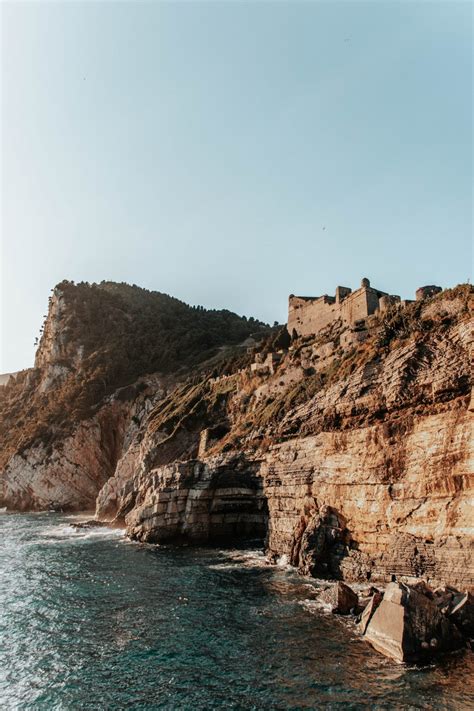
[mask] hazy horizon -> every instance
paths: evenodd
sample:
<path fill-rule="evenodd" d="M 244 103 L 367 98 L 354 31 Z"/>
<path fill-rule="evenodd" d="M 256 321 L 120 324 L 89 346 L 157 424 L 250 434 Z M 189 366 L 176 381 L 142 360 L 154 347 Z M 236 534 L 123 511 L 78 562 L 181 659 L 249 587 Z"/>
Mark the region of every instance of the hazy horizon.
<path fill-rule="evenodd" d="M 16 3 L 2 3 L 1 320 L 1 374 L 33 365 L 34 347 L 52 286 L 63 280 L 128 282 L 210 308 L 224 308 L 269 322 L 286 320 L 287 294 L 333 294 L 338 283 L 355 289 L 366 275 L 377 288 L 412 299 L 417 286 L 434 283 L 449 288 L 472 277 L 472 5 L 466 2 L 117 3 L 113 2 Z"/>

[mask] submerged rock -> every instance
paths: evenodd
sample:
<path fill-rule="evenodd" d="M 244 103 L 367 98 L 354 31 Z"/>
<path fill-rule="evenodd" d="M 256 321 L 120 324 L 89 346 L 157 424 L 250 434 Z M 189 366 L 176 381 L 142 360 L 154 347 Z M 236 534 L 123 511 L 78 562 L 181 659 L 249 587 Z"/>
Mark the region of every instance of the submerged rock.
<path fill-rule="evenodd" d="M 382 600 L 370 619 L 365 631 L 365 637 L 376 650 L 398 662 L 418 662 L 434 656 L 440 653 L 454 650 L 463 646 L 462 636 L 455 625 L 447 617 L 441 613 L 434 601 L 415 587 L 400 583 L 392 583 L 388 585 Z"/>
<path fill-rule="evenodd" d="M 350 614 L 352 610 L 356 609 L 358 605 L 358 595 L 347 585 L 339 581 L 333 586 L 324 591 L 319 597 L 319 602 L 330 605 L 332 613 L 344 615 Z"/>

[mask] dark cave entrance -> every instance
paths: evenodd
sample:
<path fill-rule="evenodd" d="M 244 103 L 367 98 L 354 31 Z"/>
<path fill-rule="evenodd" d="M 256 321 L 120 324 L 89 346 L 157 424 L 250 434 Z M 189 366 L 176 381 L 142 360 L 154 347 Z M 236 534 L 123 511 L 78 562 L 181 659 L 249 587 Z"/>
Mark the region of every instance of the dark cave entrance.
<path fill-rule="evenodd" d="M 263 480 L 255 472 L 225 467 L 213 477 L 212 496 L 209 509 L 209 542 L 238 542 L 253 541 L 263 546 L 267 533 L 269 516 L 267 499 L 263 490 Z"/>

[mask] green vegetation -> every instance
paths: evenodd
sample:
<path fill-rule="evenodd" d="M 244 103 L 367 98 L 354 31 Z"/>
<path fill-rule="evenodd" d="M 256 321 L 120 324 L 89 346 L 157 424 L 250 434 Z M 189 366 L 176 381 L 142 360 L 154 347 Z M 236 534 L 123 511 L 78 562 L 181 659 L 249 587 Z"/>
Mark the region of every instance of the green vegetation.
<path fill-rule="evenodd" d="M 38 440 L 48 445 L 70 433 L 77 422 L 94 414 L 107 397 L 119 388 L 133 383 L 143 375 L 158 372 L 166 375 L 177 374 L 184 380 L 188 373 L 204 370 L 211 361 L 218 370 L 230 370 L 240 360 L 249 358 L 242 350 L 233 364 L 223 365 L 223 353 L 229 354 L 229 345 L 234 348 L 252 334 L 265 334 L 271 332 L 268 326 L 252 318 L 240 317 L 226 310 L 206 310 L 202 307 L 192 307 L 168 295 L 125 284 L 107 282 L 92 284 L 63 281 L 55 289 L 55 296 L 60 296 L 64 304 L 56 324 L 46 320 L 39 351 L 41 365 L 62 366 L 65 374 L 50 388 L 39 393 L 41 375 L 38 370 L 23 373 L 0 389 L 0 428 L 3 444 L 0 456 L 0 466 L 16 451 L 21 451 Z M 53 356 L 49 351 L 48 337 L 52 338 L 56 347 L 61 343 L 60 354 Z"/>
<path fill-rule="evenodd" d="M 255 411 L 252 415 L 253 422 L 257 427 L 265 426 L 273 422 L 278 422 L 292 409 L 302 404 L 312 398 L 324 385 L 324 377 L 318 373 L 300 381 L 275 397 L 267 398 Z"/>
<path fill-rule="evenodd" d="M 63 328 L 70 342 L 76 346 L 83 345 L 88 371 L 97 369 L 103 373 L 106 384 L 115 387 L 131 382 L 141 375 L 154 372 L 171 373 L 179 369 L 193 367 L 214 355 L 219 347 L 240 343 L 253 332 L 264 331 L 268 327 L 252 318 L 240 317 L 228 310 L 206 310 L 202 307 L 191 307 L 180 301 L 165 294 L 150 291 L 134 286 L 104 282 L 98 285 L 80 284 L 76 285 L 63 281 L 57 288 L 64 294 L 68 309 L 65 315 Z"/>
<path fill-rule="evenodd" d="M 252 397 L 263 380 L 247 368 L 259 352 L 261 357 L 290 345 L 290 337 L 285 327 L 273 327 L 224 311 L 206 311 L 201 307 L 191 307 L 171 297 L 124 284 L 76 285 L 63 281 L 55 292 L 62 295 L 63 305 L 57 319 L 47 319 L 39 352 L 39 362 L 45 367 L 20 374 L 0 390 L 0 424 L 3 446 L 0 452 L 0 466 L 14 453 L 40 441 L 49 449 L 68 434 L 77 422 L 96 413 L 109 396 L 121 388 L 117 400 L 133 400 L 146 385 L 142 376 L 157 372 L 177 384 L 148 417 L 148 431 L 164 433 L 169 448 L 162 458 L 179 456 L 197 446 L 201 429 L 210 428 L 210 446 L 213 451 L 253 442 L 259 447 L 264 439 L 268 443 L 301 430 L 304 425 L 292 412 L 335 383 L 344 381 L 357 371 L 374 366 L 411 338 L 423 347 L 424 341 L 440 335 L 455 322 L 469 318 L 474 290 L 471 285 L 461 285 L 422 302 L 414 302 L 402 308 L 395 306 L 371 321 L 367 340 L 349 349 L 339 347 L 341 324 L 337 322 L 316 337 L 296 338 L 291 343 L 291 349 L 278 367 L 277 378 L 281 375 L 280 387 L 271 387 L 265 400 Z M 64 368 L 60 378 L 49 388 L 38 387 L 52 366 Z M 285 369 L 303 365 L 304 378 L 285 387 Z M 310 359 L 315 347 L 332 342 L 332 356 L 326 360 Z M 251 334 L 258 342 L 252 351 L 238 346 Z"/>

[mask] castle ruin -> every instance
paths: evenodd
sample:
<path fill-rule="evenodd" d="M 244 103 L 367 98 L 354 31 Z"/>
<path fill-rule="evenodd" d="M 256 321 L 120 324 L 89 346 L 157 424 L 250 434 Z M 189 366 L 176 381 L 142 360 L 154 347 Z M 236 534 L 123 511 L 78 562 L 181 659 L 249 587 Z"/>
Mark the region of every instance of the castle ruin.
<path fill-rule="evenodd" d="M 288 330 L 291 335 L 304 336 L 315 335 L 335 321 L 340 319 L 343 324 L 350 328 L 359 327 L 364 327 L 368 317 L 377 313 L 382 313 L 394 304 L 404 305 L 411 302 L 406 300 L 402 301 L 398 295 L 392 295 L 371 286 L 369 279 L 363 278 L 359 289 L 352 291 L 349 287 L 337 286 L 335 296 L 324 295 L 319 297 L 289 295 Z M 419 288 L 416 292 L 416 300 L 428 298 L 441 291 L 439 286 L 432 285 Z"/>

